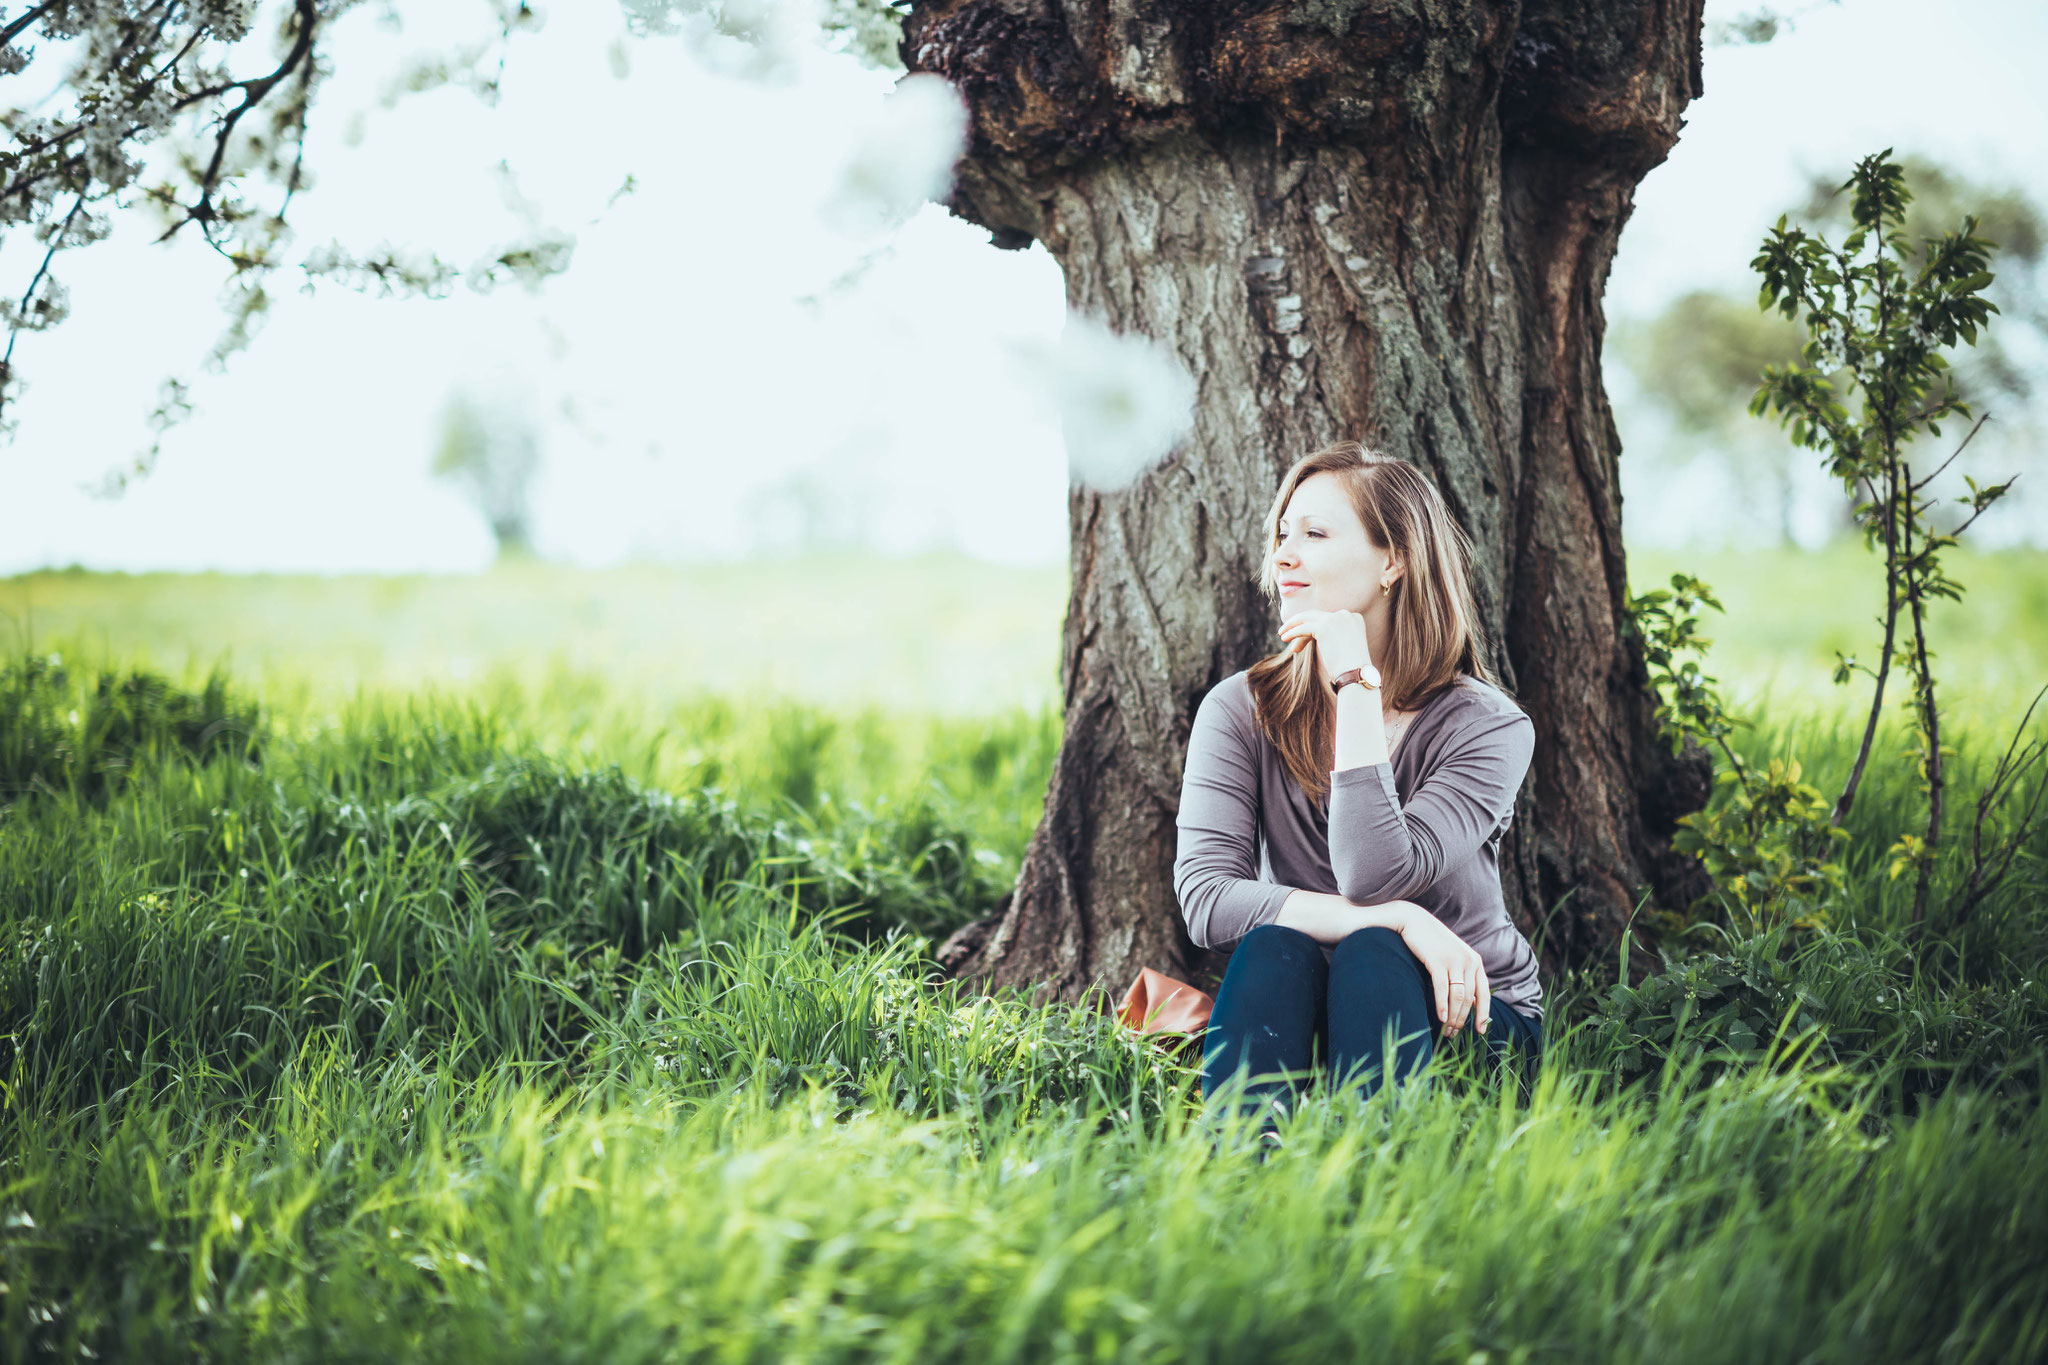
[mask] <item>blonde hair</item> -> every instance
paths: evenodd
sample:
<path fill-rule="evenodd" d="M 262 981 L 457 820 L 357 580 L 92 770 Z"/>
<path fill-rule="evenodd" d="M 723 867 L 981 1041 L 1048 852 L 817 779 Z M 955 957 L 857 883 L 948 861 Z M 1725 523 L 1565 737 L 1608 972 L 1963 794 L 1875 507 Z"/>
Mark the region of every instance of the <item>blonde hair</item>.
<path fill-rule="evenodd" d="M 1302 458 L 1284 476 L 1266 522 L 1266 544 L 1259 582 L 1268 599 L 1279 600 L 1273 552 L 1279 541 L 1278 526 L 1298 485 L 1318 473 L 1336 474 L 1373 544 L 1389 553 L 1403 568 L 1389 591 L 1388 662 L 1382 665 L 1384 702 L 1392 709 L 1414 711 L 1466 673 L 1500 687 L 1486 657 L 1486 644 L 1469 584 L 1470 542 L 1433 484 L 1410 462 L 1369 449 L 1357 441 L 1342 441 Z M 1297 653 L 1280 652 L 1259 661 L 1247 671 L 1259 722 L 1291 776 L 1319 806 L 1327 796 L 1329 771 L 1334 758 L 1334 698 L 1324 679 L 1312 643 Z"/>

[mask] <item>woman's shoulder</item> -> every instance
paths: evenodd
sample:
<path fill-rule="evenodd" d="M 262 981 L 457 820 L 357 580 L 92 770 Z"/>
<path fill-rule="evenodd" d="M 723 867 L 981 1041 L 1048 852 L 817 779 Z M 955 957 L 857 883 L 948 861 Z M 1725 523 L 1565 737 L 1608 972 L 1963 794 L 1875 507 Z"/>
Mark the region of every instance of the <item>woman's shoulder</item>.
<path fill-rule="evenodd" d="M 1446 689 L 1442 701 L 1442 723 L 1462 726 L 1473 723 L 1526 722 L 1533 725 L 1525 709 L 1503 689 L 1474 675 L 1460 673 Z"/>
<path fill-rule="evenodd" d="M 1221 680 L 1210 688 L 1198 705 L 1189 734 L 1190 751 L 1219 752 L 1229 751 L 1250 755 L 1262 753 L 1267 742 L 1257 719 L 1256 705 L 1245 673 L 1241 671 Z"/>
<path fill-rule="evenodd" d="M 1239 725 L 1248 725 L 1256 731 L 1256 705 L 1249 683 L 1248 670 L 1240 670 L 1222 679 L 1209 689 L 1200 705 L 1202 710 L 1214 712 Z"/>

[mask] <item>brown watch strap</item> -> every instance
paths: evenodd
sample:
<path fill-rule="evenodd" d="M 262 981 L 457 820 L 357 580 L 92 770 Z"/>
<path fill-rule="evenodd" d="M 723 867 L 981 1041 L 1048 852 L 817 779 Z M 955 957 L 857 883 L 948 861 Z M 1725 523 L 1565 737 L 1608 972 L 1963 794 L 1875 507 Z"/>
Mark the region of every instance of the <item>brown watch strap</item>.
<path fill-rule="evenodd" d="M 1362 669 L 1354 668 L 1340 674 L 1335 678 L 1331 680 L 1332 694 L 1341 693 L 1342 688 L 1350 683 L 1357 682 L 1371 690 L 1373 685 L 1364 678 Z"/>

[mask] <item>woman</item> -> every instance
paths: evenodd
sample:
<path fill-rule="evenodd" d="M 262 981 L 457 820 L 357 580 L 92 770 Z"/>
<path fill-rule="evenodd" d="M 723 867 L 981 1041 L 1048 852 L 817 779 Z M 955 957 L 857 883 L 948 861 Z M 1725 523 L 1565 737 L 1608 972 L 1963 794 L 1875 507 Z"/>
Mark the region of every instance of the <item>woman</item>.
<path fill-rule="evenodd" d="M 1178 823 L 1176 889 L 1191 939 L 1199 946 L 1234 949 L 1204 1037 L 1205 1095 L 1243 1068 L 1251 1103 L 1286 1102 L 1322 1055 L 1334 1086 L 1387 1076 L 1386 1039 L 1394 1041 L 1394 1076 L 1406 1077 L 1431 1057 L 1436 1040 L 1476 1031 L 1494 1056 L 1514 1047 L 1532 1065 L 1542 1050 L 1541 989 L 1534 952 L 1506 913 L 1496 857 L 1533 750 L 1533 724 L 1490 673 L 1468 583 L 1465 539 L 1436 490 L 1414 466 L 1346 441 L 1301 460 L 1285 476 L 1270 514 L 1261 586 L 1282 605 L 1279 652 L 1215 685 L 1193 720 Z"/>

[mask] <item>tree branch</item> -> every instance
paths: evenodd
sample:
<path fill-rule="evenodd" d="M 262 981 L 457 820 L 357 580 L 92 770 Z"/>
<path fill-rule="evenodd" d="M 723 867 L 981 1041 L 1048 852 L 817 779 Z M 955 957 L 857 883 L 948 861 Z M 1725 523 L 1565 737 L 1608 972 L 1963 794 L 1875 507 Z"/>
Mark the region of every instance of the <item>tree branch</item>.
<path fill-rule="evenodd" d="M 1952 531 L 1947 534 L 1953 538 L 1959 538 L 1964 531 L 1990 507 L 1991 503 L 1987 503 L 1982 506 L 1975 508 L 1970 515 Z M 2015 475 L 2012 481 L 2016 481 L 2019 476 Z"/>
<path fill-rule="evenodd" d="M 91 123 L 87 120 L 82 120 L 35 143 L 29 144 L 15 154 L 17 161 L 63 145 L 83 132 Z M 191 52 L 205 36 L 205 30 L 196 30 L 180 50 L 139 87 L 139 93 L 147 94 Z M 42 179 L 77 161 L 73 158 L 41 169 L 0 189 L 0 201 L 36 184 Z M 181 99 L 172 106 L 172 112 L 180 112 L 192 104 L 235 88 L 235 83 L 197 92 Z M 124 130 L 121 140 L 125 142 L 141 130 L 143 125 L 136 123 Z"/>
<path fill-rule="evenodd" d="M 1988 856 L 1983 851 L 1984 826 L 1991 812 L 1997 808 L 2028 769 L 2048 750 L 2037 742 L 2028 742 L 2015 761 L 2014 752 L 2048 686 L 2042 687 L 2030 704 L 1978 801 L 1972 836 L 1972 860 L 1963 895 L 1954 911 L 1957 924 L 1966 921 L 1977 906 L 2000 888 L 2019 849 L 2027 842 L 2048 789 L 2048 781 L 2039 782 L 2017 824 Z"/>
<path fill-rule="evenodd" d="M 19 18 L 0 30 L 0 48 L 8 45 L 18 36 L 61 2 L 61 0 L 46 0 L 42 4 L 34 6 Z"/>
<path fill-rule="evenodd" d="M 134 50 L 136 37 L 147 27 L 149 16 L 161 7 L 163 14 L 157 25 L 151 44 L 152 51 L 176 15 L 176 5 L 169 0 L 157 0 L 151 6 L 133 17 L 128 34 L 106 66 L 109 71 L 118 70 Z"/>
<path fill-rule="evenodd" d="M 222 85 L 191 99 L 238 90 L 243 94 L 243 102 L 227 114 L 216 137 L 213 153 L 199 183 L 200 200 L 156 240 L 160 245 L 192 221 L 210 224 L 214 216 L 213 199 L 228 146 L 239 122 L 306 59 L 311 50 L 318 17 L 314 0 L 294 0 L 299 22 L 293 45 L 277 68 L 266 76 Z M 193 100 L 180 101 L 180 107 Z"/>
<path fill-rule="evenodd" d="M 55 255 L 62 247 L 64 238 L 86 202 L 86 195 L 81 193 L 59 229 L 51 238 L 48 248 L 24 295 L 21 307 L 27 309 L 34 297 L 35 291 L 47 274 Z M 0 374 L 10 365 L 16 340 L 22 328 L 18 324 L 10 328 L 8 343 L 4 356 L 0 356 Z"/>
<path fill-rule="evenodd" d="M 1916 493 L 1927 485 L 1944 470 L 1959 456 L 1990 417 L 1989 413 L 1980 415 L 1969 431 L 1950 456 L 1926 476 L 1910 485 L 1912 491 Z"/>

